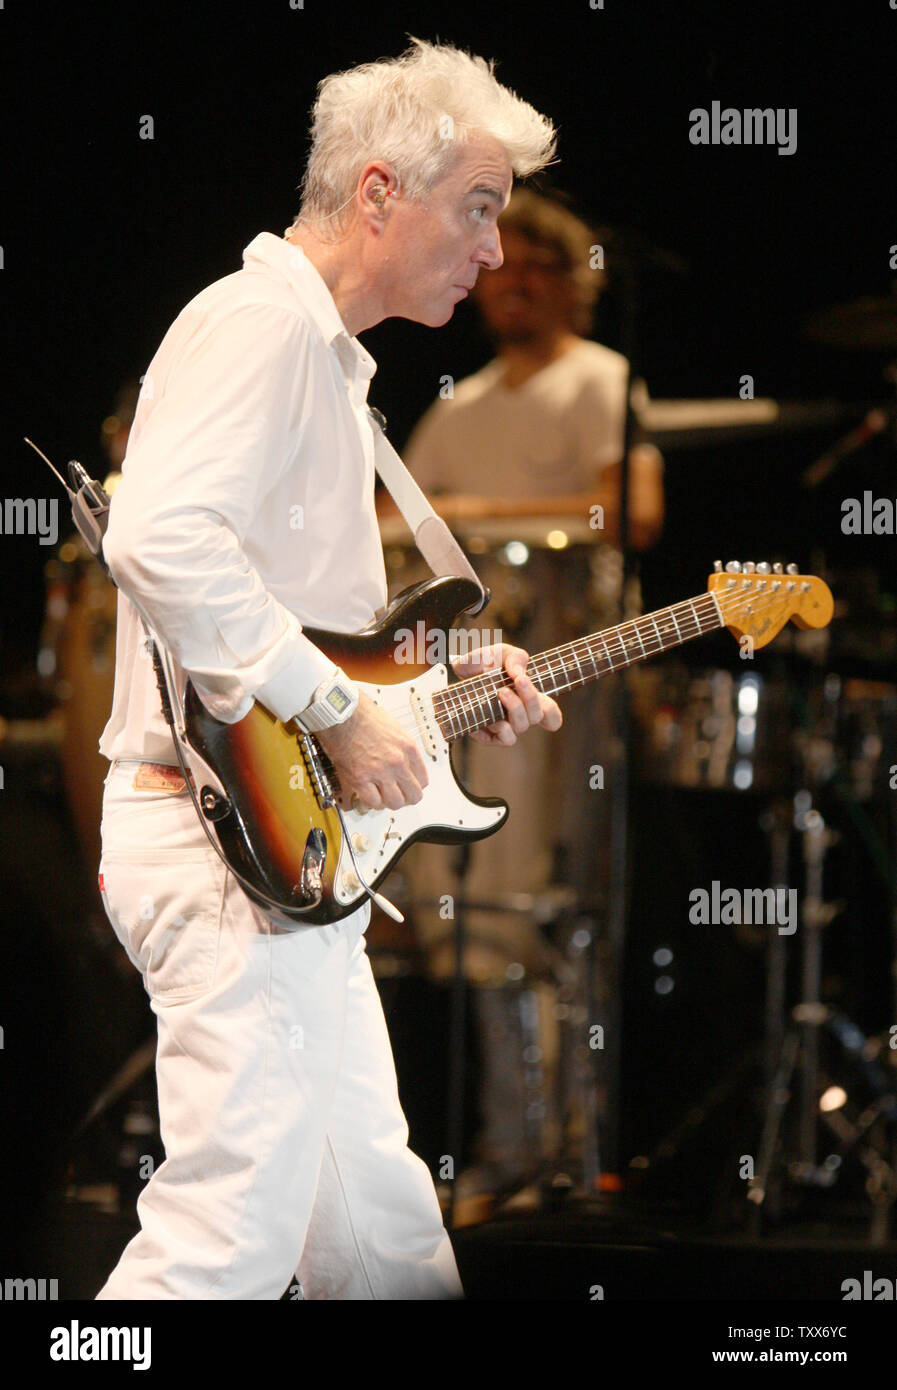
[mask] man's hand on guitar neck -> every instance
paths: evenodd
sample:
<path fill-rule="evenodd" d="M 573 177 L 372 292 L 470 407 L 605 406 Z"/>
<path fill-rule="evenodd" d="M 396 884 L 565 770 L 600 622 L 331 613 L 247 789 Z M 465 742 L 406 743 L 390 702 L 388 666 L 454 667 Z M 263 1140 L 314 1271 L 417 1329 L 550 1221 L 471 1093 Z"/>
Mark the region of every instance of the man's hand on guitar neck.
<path fill-rule="evenodd" d="M 529 657 L 526 651 L 504 643 L 479 648 L 466 657 L 452 661 L 453 670 L 459 677 L 464 678 L 503 667 L 513 679 L 513 686 L 500 688 L 498 698 L 507 712 L 507 718 L 468 735 L 479 742 L 512 746 L 530 726 L 539 725 L 547 731 L 556 732 L 562 725 L 561 709 L 552 698 L 539 692 L 525 672 Z"/>

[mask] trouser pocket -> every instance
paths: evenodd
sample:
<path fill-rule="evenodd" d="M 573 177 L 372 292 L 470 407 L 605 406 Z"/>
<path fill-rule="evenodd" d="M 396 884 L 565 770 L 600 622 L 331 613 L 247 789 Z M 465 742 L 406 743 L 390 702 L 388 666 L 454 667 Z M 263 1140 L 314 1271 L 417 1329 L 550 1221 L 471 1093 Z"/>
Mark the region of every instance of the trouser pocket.
<path fill-rule="evenodd" d="M 195 998 L 211 989 L 215 980 L 227 874 L 226 867 L 212 850 L 123 850 L 105 851 L 100 864 L 103 904 L 113 929 L 133 964 L 141 972 L 149 996 L 161 1003 L 181 1003 Z"/>

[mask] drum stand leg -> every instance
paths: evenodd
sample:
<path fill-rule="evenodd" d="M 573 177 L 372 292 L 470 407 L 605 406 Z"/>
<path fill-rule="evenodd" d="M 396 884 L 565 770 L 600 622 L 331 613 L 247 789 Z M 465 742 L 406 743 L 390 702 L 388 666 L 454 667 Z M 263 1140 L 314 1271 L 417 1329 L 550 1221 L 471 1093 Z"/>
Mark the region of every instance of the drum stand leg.
<path fill-rule="evenodd" d="M 768 1090 L 757 1170 L 748 1183 L 747 1197 L 759 1211 L 767 1199 L 780 1129 L 790 1097 L 793 1074 L 799 1066 L 798 1139 L 796 1156 L 783 1157 L 789 1172 L 797 1181 L 822 1186 L 830 1185 L 833 1174 L 816 1168 L 816 1136 L 818 1093 L 818 1030 L 828 1015 L 820 1000 L 821 972 L 821 928 L 837 910 L 822 901 L 822 876 L 825 852 L 833 838 L 819 813 L 809 808 L 809 793 L 800 793 L 795 800 L 799 807 L 794 824 L 804 835 L 805 882 L 801 916 L 801 1001 L 792 1012 L 792 1025 L 784 1036 Z M 774 1039 L 779 1028 L 778 1002 L 784 987 L 784 955 L 778 926 L 773 922 L 768 953 L 767 1027 L 773 1034 L 767 1038 L 767 1069 Z M 781 817 L 774 817 L 771 829 L 774 866 L 781 867 L 784 831 Z"/>
<path fill-rule="evenodd" d="M 537 1181 L 542 1181 L 550 1165 L 547 1138 L 548 1101 L 546 1085 L 538 995 L 535 989 L 525 988 L 520 991 L 517 1008 L 520 1025 L 520 1036 L 523 1070 L 523 1130 L 531 1164 L 531 1177 Z"/>
<path fill-rule="evenodd" d="M 567 948 L 568 967 L 563 992 L 566 1008 L 562 1031 L 561 1064 L 559 1068 L 559 1088 L 563 1095 L 564 1113 L 561 1118 L 561 1164 L 568 1165 L 565 1173 L 554 1173 L 554 1188 L 561 1186 L 560 1178 L 575 1172 L 578 1180 L 571 1183 L 573 1194 L 579 1197 L 593 1196 L 597 1189 L 600 1172 L 597 1086 L 590 1020 L 594 1015 L 593 962 L 596 949 L 597 920 L 587 917 L 577 917 L 573 924 Z"/>
<path fill-rule="evenodd" d="M 776 1074 L 785 1038 L 786 986 L 787 953 L 785 940 L 775 928 L 770 934 L 767 955 L 766 986 L 764 1017 L 764 1058 L 766 1095 L 771 1098 L 774 1092 Z M 761 819 L 761 825 L 770 840 L 770 880 L 774 887 L 788 885 L 788 859 L 791 823 L 791 807 L 789 801 L 783 798 L 777 801 Z"/>
<path fill-rule="evenodd" d="M 748 1182 L 747 1197 L 755 1206 L 753 1229 L 759 1234 L 761 1210 L 769 1203 L 773 1170 L 794 1076 L 798 1076 L 797 1130 L 796 1153 L 778 1152 L 779 1163 L 794 1183 L 821 1188 L 833 1186 L 836 1170 L 817 1164 L 820 1083 L 819 1029 L 833 1017 L 821 1000 L 822 930 L 839 908 L 822 900 L 825 852 L 837 837 L 827 829 L 820 813 L 812 808 L 810 794 L 804 790 L 796 798 L 795 826 L 803 835 L 805 878 L 801 917 L 801 1000 L 792 1012 L 792 1022 L 782 1040 L 771 1076 L 768 1065 L 780 1016 L 778 1003 L 783 987 L 782 952 L 777 927 L 769 948 L 767 1007 L 767 1058 L 768 1090 L 756 1173 Z M 883 1240 L 897 1183 L 896 1168 L 862 1140 L 881 1111 L 878 1105 L 866 1111 L 863 1124 L 856 1125 L 830 1117 L 844 1147 L 855 1148 L 870 1174 L 867 1188 L 874 1203 L 870 1236 L 873 1242 Z M 844 1029 L 838 1024 L 835 1032 L 846 1049 Z M 772 829 L 773 837 L 782 833 L 780 817 Z M 773 838 L 774 858 L 782 851 Z"/>

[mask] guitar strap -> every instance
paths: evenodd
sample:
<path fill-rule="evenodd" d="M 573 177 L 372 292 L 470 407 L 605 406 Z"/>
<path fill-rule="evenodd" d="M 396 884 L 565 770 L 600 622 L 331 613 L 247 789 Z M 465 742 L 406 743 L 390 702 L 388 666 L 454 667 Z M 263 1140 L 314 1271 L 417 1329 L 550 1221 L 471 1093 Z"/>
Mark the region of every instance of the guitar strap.
<path fill-rule="evenodd" d="M 373 427 L 376 471 L 393 498 L 412 534 L 417 548 L 436 576 L 452 575 L 469 579 L 477 585 L 481 594 L 481 601 L 469 611 L 473 614 L 479 613 L 488 601 L 489 595 L 460 546 L 443 519 L 438 516 L 419 486 L 411 476 L 405 464 L 386 436 L 385 429 L 386 422 L 381 412 L 370 406 L 368 412 Z"/>

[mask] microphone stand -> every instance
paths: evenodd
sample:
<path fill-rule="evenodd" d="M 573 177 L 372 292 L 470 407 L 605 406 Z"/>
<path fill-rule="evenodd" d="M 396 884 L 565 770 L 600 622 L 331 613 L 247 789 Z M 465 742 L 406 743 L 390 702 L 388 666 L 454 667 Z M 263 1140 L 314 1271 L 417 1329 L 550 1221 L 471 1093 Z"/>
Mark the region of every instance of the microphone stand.
<path fill-rule="evenodd" d="M 598 1151 L 605 1154 L 611 1171 L 616 1171 L 619 1161 L 620 1065 L 621 1057 L 623 961 L 626 933 L 627 891 L 627 849 L 629 806 L 629 757 L 630 702 L 627 677 L 624 671 L 614 683 L 613 727 L 614 731 L 613 765 L 611 781 L 611 813 L 608 912 L 607 1000 L 608 1032 L 604 1051 L 608 1102 L 604 1121 L 605 1141 Z M 633 258 L 624 251 L 614 265 L 622 297 L 620 344 L 628 363 L 626 383 L 625 420 L 618 509 L 619 523 L 619 548 L 622 556 L 618 614 L 623 621 L 628 581 L 635 568 L 630 542 L 629 513 L 629 454 L 636 436 L 636 422 L 632 406 L 632 387 L 637 378 L 638 352 L 638 319 L 640 304 L 638 272 Z M 591 1001 L 596 997 L 594 978 L 590 987 Z"/>
<path fill-rule="evenodd" d="M 608 898 L 607 1004 L 605 1011 L 608 1023 L 604 1060 L 607 1098 L 604 1126 L 605 1142 L 597 1149 L 606 1156 L 611 1173 L 620 1165 L 619 1135 L 623 960 L 626 932 L 627 892 L 627 845 L 629 810 L 629 757 L 630 707 L 628 677 L 625 670 L 614 683 L 613 725 L 614 733 Z M 639 379 L 640 361 L 639 325 L 643 276 L 650 270 L 668 275 L 687 276 L 691 268 L 678 254 L 655 246 L 641 233 L 604 226 L 594 228 L 606 251 L 621 303 L 619 346 L 627 361 L 624 431 L 619 493 L 619 548 L 621 556 L 619 615 L 624 620 L 628 582 L 636 570 L 630 540 L 629 455 L 640 429 L 632 408 L 632 385 Z M 595 1011 L 597 1002 L 593 942 L 589 1005 Z"/>

